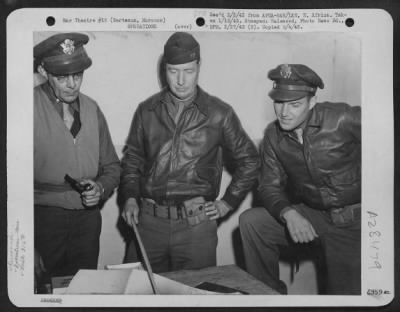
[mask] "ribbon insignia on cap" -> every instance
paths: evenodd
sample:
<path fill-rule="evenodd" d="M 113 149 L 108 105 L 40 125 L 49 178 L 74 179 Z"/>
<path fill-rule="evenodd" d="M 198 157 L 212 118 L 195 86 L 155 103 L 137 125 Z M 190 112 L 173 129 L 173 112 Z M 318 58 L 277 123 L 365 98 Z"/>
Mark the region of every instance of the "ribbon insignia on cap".
<path fill-rule="evenodd" d="M 283 64 L 285 65 L 281 65 L 280 74 L 283 78 L 288 79 L 289 79 L 292 73 L 291 68 L 288 64 Z"/>
<path fill-rule="evenodd" d="M 75 46 L 74 45 L 74 41 L 70 39 L 65 39 L 64 43 L 61 43 L 60 45 L 63 49 L 64 54 L 66 54 L 70 55 L 74 53 Z"/>

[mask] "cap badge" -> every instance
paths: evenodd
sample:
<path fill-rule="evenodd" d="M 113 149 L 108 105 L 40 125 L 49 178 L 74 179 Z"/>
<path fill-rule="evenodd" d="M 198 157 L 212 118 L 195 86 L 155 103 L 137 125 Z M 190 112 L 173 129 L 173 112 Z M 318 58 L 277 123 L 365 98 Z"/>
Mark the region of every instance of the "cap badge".
<path fill-rule="evenodd" d="M 285 65 L 282 65 L 280 70 L 280 74 L 283 78 L 288 79 L 290 78 L 292 73 L 291 68 L 288 64 L 283 64 Z"/>
<path fill-rule="evenodd" d="M 193 52 L 190 54 L 190 58 L 195 58 L 196 55 L 195 52 Z"/>
<path fill-rule="evenodd" d="M 72 55 L 74 52 L 75 47 L 74 45 L 74 41 L 70 39 L 65 39 L 64 43 L 61 43 L 60 45 L 63 49 L 64 54 Z"/>

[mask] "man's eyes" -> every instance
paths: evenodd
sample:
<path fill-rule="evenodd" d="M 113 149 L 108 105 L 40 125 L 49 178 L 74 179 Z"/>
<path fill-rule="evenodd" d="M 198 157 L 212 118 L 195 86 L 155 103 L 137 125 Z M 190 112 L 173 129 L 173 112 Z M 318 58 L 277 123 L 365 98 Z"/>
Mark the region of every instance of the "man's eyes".
<path fill-rule="evenodd" d="M 79 72 L 81 73 L 72 74 L 74 75 L 57 76 L 56 77 L 58 81 L 63 82 L 67 80 L 69 76 L 73 76 L 71 77 L 75 80 L 79 80 L 78 79 L 82 78 L 83 74 L 83 72 Z"/>
<path fill-rule="evenodd" d="M 187 69 L 183 71 L 186 73 L 191 74 L 195 72 L 195 70 L 193 69 Z M 172 74 L 176 74 L 178 71 L 179 70 L 169 69 L 168 68 L 168 72 Z"/>
<path fill-rule="evenodd" d="M 289 105 L 292 107 L 297 107 L 301 106 L 301 103 L 299 102 L 296 102 L 292 103 L 286 103 Z M 280 105 L 286 104 L 284 103 L 286 102 L 275 102 L 275 104 Z"/>
<path fill-rule="evenodd" d="M 179 72 L 181 70 L 170 68 L 168 68 L 167 71 L 172 74 L 175 74 Z M 183 69 L 183 73 L 184 72 L 188 74 L 192 74 L 196 71 L 192 68 L 188 69 Z"/>

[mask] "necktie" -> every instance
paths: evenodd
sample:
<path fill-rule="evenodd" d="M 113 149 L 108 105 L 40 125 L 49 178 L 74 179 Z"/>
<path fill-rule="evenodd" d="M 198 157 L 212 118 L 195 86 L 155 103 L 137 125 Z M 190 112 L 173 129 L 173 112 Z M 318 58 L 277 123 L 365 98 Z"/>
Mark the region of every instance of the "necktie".
<path fill-rule="evenodd" d="M 69 109 L 69 105 L 67 103 L 63 103 L 63 119 L 66 126 L 69 130 L 70 130 L 74 121 L 74 117 Z"/>
<path fill-rule="evenodd" d="M 78 110 L 74 109 L 74 121 L 71 127 L 70 131 L 74 139 L 80 130 L 81 126 L 80 115 Z"/>
<path fill-rule="evenodd" d="M 296 133 L 298 140 L 302 145 L 303 143 L 303 130 L 302 128 L 298 128 L 293 131 Z"/>
<path fill-rule="evenodd" d="M 80 116 L 78 111 L 70 106 L 69 104 L 63 103 L 63 116 L 64 122 L 66 126 L 70 131 L 73 137 L 75 138 L 79 131 L 81 127 Z M 72 116 L 71 110 L 73 110 L 73 114 Z"/>

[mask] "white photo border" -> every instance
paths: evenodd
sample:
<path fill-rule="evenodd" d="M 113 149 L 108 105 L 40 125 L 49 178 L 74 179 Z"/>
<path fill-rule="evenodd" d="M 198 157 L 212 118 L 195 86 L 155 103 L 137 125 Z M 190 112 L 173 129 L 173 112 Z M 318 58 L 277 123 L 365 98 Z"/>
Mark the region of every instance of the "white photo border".
<path fill-rule="evenodd" d="M 393 120 L 393 20 L 386 11 L 377 9 L 267 10 L 188 9 L 63 9 L 23 9 L 15 11 L 7 18 L 7 167 L 8 203 L 7 238 L 8 288 L 10 300 L 19 307 L 68 307 L 72 306 L 111 307 L 141 306 L 154 307 L 162 306 L 199 307 L 218 306 L 222 307 L 233 306 L 381 306 L 389 303 L 394 297 L 394 280 L 393 175 L 394 171 Z M 252 28 L 238 29 L 234 27 L 207 29 L 196 26 L 196 18 L 204 17 L 207 25 L 212 14 L 230 14 L 253 12 L 310 13 L 329 13 L 351 17 L 355 22 L 353 27 L 345 27 L 342 23 L 304 24 L 302 29 L 293 28 L 285 31 L 298 33 L 311 32 L 336 32 L 353 33 L 360 36 L 362 43 L 361 77 L 362 127 L 362 201 L 363 205 L 362 222 L 362 296 L 291 296 L 290 300 L 282 296 L 197 296 L 133 296 L 96 296 L 95 302 L 93 296 L 33 295 L 33 205 L 33 125 L 32 60 L 33 32 L 55 31 L 59 32 L 70 31 L 88 32 L 105 31 L 149 31 L 149 29 L 127 28 L 127 23 L 119 22 L 111 23 L 111 16 L 117 16 L 128 19 L 135 18 L 164 19 L 153 31 L 224 32 L 254 32 Z M 47 16 L 53 16 L 58 22 L 68 18 L 73 21 L 49 26 L 45 23 Z M 92 20 L 97 22 L 74 22 L 74 18 Z M 277 32 L 273 29 L 263 29 L 256 32 Z M 177 29 L 177 25 L 186 25 L 187 29 Z M 99 22 L 99 17 L 105 17 L 108 22 Z"/>

